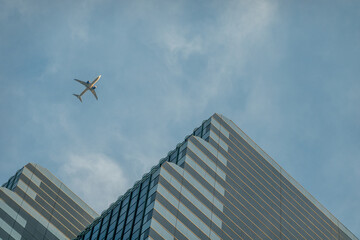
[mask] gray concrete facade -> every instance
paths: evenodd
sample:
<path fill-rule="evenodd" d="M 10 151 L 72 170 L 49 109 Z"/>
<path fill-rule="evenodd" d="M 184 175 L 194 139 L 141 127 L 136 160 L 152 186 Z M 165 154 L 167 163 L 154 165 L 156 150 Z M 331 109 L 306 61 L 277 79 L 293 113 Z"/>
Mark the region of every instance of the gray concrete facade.
<path fill-rule="evenodd" d="M 94 211 L 53 175 L 46 169 L 36 164 L 30 163 L 21 169 L 0 188 L 0 239 L 8 240 L 33 239 L 71 239 L 75 237 L 99 215 Z"/>
<path fill-rule="evenodd" d="M 358 239 L 299 184 L 230 120 L 220 114 L 215 114 L 207 120 L 171 152 L 164 159 L 122 196 L 76 238 L 80 240 L 97 239 L 180 239 L 209 239 L 216 240 L 225 239 L 229 240 L 234 239 L 339 239 L 354 240 Z"/>

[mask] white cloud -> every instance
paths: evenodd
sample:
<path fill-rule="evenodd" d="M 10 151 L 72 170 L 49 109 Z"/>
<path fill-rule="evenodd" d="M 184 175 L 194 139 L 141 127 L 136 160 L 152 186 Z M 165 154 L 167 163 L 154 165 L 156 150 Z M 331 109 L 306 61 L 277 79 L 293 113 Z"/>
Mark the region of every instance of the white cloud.
<path fill-rule="evenodd" d="M 192 25 L 185 24 L 180 20 L 175 21 L 165 24 L 166 26 L 158 30 L 158 44 L 166 49 L 164 53 L 164 58 L 170 71 L 181 78 L 187 77 L 182 66 L 187 61 L 195 54 L 206 58 L 206 65 L 194 71 L 198 73 L 196 78 L 186 82 L 168 81 L 166 100 L 163 104 L 166 111 L 177 120 L 180 121 L 194 112 L 201 113 L 207 108 L 211 100 L 221 96 L 226 97 L 231 89 L 235 81 L 240 81 L 239 77 L 234 80 L 233 75 L 244 75 L 245 70 L 245 64 L 253 58 L 252 54 L 260 46 L 273 44 L 266 40 L 271 39 L 271 33 L 270 29 L 276 18 L 276 4 L 265 1 L 259 1 L 239 2 L 235 1 L 225 5 L 219 6 L 219 13 L 212 25 L 207 26 L 200 31 L 196 31 Z M 249 84 L 256 88 L 260 88 L 257 82 Z M 256 97 L 251 95 L 250 102 Z M 265 99 L 268 106 L 272 104 Z M 250 111 L 259 111 L 254 108 Z M 258 116 L 259 113 L 252 113 Z"/>
<path fill-rule="evenodd" d="M 169 29 L 165 29 L 159 36 L 160 40 L 160 45 L 163 45 L 165 48 L 165 58 L 170 68 L 178 73 L 181 73 L 180 69 L 176 68 L 180 61 L 185 60 L 191 55 L 197 53 L 201 53 L 203 49 L 201 36 L 187 36 L 186 32 L 181 26 L 177 26 L 171 25 L 173 26 L 169 26 Z"/>
<path fill-rule="evenodd" d="M 70 154 L 67 161 L 62 166 L 60 170 L 61 177 L 66 185 L 76 193 L 80 197 L 100 214 L 104 210 L 122 194 L 124 193 L 129 184 L 127 178 L 124 173 L 124 171 L 114 160 L 103 154 L 97 153 L 92 154 Z"/>

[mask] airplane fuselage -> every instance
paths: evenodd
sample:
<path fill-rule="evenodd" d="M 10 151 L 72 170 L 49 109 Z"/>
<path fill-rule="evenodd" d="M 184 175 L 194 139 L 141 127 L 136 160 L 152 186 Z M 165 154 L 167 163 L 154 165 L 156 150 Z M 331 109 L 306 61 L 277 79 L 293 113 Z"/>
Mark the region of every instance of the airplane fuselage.
<path fill-rule="evenodd" d="M 96 99 L 98 99 L 95 92 L 96 87 L 95 85 L 99 80 L 101 77 L 101 75 L 99 75 L 95 80 L 91 82 L 89 81 L 86 82 L 76 79 L 75 80 L 82 84 L 86 87 L 83 91 L 83 92 L 78 95 L 76 94 L 72 94 L 75 96 L 82 102 L 81 96 L 88 90 L 90 90 L 92 92 Z"/>
<path fill-rule="evenodd" d="M 101 75 L 100 75 L 87 87 L 90 89 L 98 82 L 101 77 Z"/>

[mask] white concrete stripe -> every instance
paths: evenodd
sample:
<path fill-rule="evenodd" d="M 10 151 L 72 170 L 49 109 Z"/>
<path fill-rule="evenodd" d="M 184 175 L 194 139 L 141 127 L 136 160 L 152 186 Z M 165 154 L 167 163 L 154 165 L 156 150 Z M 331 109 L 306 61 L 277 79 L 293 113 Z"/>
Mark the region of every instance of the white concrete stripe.
<path fill-rule="evenodd" d="M 53 234 L 60 239 L 68 239 L 63 233 L 54 226 L 40 214 L 32 207 L 19 196 L 13 192 L 5 188 L 1 188 L 2 191 L 10 198 L 20 206 L 33 217 L 47 229 Z"/>
<path fill-rule="evenodd" d="M 206 235 L 209 236 L 210 234 L 210 228 L 198 217 L 183 204 L 181 202 L 179 206 L 179 211 L 187 218 L 196 226 Z"/>
<path fill-rule="evenodd" d="M 201 176 L 212 186 L 220 193 L 224 196 L 225 191 L 223 187 L 208 173 L 190 157 L 188 155 L 187 162 L 200 176 Z"/>
<path fill-rule="evenodd" d="M 200 240 L 200 238 L 199 238 L 188 229 L 181 221 L 177 221 L 176 228 L 177 229 L 188 239 L 195 240 Z"/>
<path fill-rule="evenodd" d="M 154 219 L 153 219 L 151 223 L 151 228 L 155 231 L 162 237 L 166 240 L 173 240 L 174 238 L 174 236 L 167 231 L 169 230 L 167 230 L 159 223 Z"/>
<path fill-rule="evenodd" d="M 220 228 L 222 227 L 222 221 L 206 206 L 200 201 L 189 191 L 178 182 L 175 177 L 174 177 L 164 169 L 162 169 L 161 174 L 174 188 L 181 193 L 181 195 L 188 199 L 195 207 L 211 220 Z M 171 165 L 174 169 L 175 167 L 179 168 L 177 165 L 171 163 L 168 165 Z M 177 205 L 173 205 L 176 206 L 177 208 Z M 210 198 L 209 201 L 211 201 Z M 178 202 L 175 203 L 178 204 Z"/>
<path fill-rule="evenodd" d="M 210 132 L 210 137 L 217 143 L 227 152 L 229 147 L 228 146 L 215 132 L 211 131 Z"/>
<path fill-rule="evenodd" d="M 195 179 L 192 175 L 185 171 L 184 174 L 184 178 L 191 184 L 204 196 L 211 202 L 221 211 L 223 211 L 223 204 L 208 190 L 199 182 Z"/>
<path fill-rule="evenodd" d="M 220 161 L 226 166 L 227 166 L 227 159 L 216 149 L 210 144 L 201 138 L 198 137 L 194 137 L 209 151 Z M 210 133 L 212 132 L 211 130 Z"/>
<path fill-rule="evenodd" d="M 156 200 L 155 202 L 154 209 L 164 217 L 168 222 L 174 226 L 176 225 L 177 218 L 166 208 L 160 203 Z"/>
<path fill-rule="evenodd" d="M 12 218 L 17 222 L 24 228 L 25 228 L 27 221 L 22 217 L 14 210 L 8 205 L 3 201 L 5 200 L 0 199 L 0 209 L 1 209 L 5 212 Z"/>
<path fill-rule="evenodd" d="M 219 168 L 217 166 L 214 162 L 201 151 L 190 141 L 189 140 L 188 145 L 189 149 L 193 152 L 207 165 L 224 180 L 226 179 L 226 174 Z M 215 158 L 217 154 L 215 152 Z M 205 145 L 204 147 L 206 147 Z"/>
<path fill-rule="evenodd" d="M 24 167 L 23 172 L 22 170 L 22 174 L 23 174 L 27 177 L 34 183 L 39 187 L 40 187 L 41 181 L 36 175 L 33 175 L 35 174 L 28 169 L 29 168 Z"/>
<path fill-rule="evenodd" d="M 248 143 L 252 147 L 263 157 L 276 169 L 290 182 L 303 194 L 318 208 L 334 223 L 345 233 L 353 240 L 358 240 L 358 238 L 349 230 L 330 212 L 314 197 L 299 183 L 289 174 L 273 159 L 263 150 L 248 136 L 231 120 L 222 115 L 218 114 L 224 122 L 228 125 Z"/>
<path fill-rule="evenodd" d="M 211 120 L 211 124 L 213 124 L 215 128 L 217 128 L 222 134 L 228 138 L 229 138 L 230 134 L 229 133 L 225 128 L 221 126 L 221 124 L 217 122 L 213 117 Z"/>
<path fill-rule="evenodd" d="M 35 191 L 34 191 L 27 185 L 21 180 L 20 181 L 19 179 L 18 184 L 17 186 L 22 190 L 29 196 L 33 199 L 35 200 L 36 195 L 37 195 Z"/>
<path fill-rule="evenodd" d="M 99 217 L 99 215 L 83 201 L 75 194 L 64 184 L 49 171 L 48 169 L 44 168 L 37 164 L 33 164 L 33 166 L 37 169 L 47 178 L 54 184 L 59 188 L 70 198 L 79 206 L 92 217 L 95 218 Z"/>
<path fill-rule="evenodd" d="M 21 239 L 21 235 L 16 231 L 13 228 L 0 218 L 0 228 L 2 229 L 6 232 L 12 237 L 16 240 L 20 240 Z"/>

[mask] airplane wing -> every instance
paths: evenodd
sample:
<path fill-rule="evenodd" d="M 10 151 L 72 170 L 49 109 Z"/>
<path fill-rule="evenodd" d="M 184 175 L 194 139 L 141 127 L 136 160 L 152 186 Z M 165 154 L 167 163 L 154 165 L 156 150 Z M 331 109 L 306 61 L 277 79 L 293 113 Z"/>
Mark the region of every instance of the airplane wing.
<path fill-rule="evenodd" d="M 95 97 L 96 99 L 97 101 L 98 99 L 98 98 L 94 89 L 91 89 L 91 91 Z"/>
<path fill-rule="evenodd" d="M 87 87 L 88 87 L 88 83 L 85 82 L 77 79 L 73 79 L 76 81 L 82 84 Z"/>

